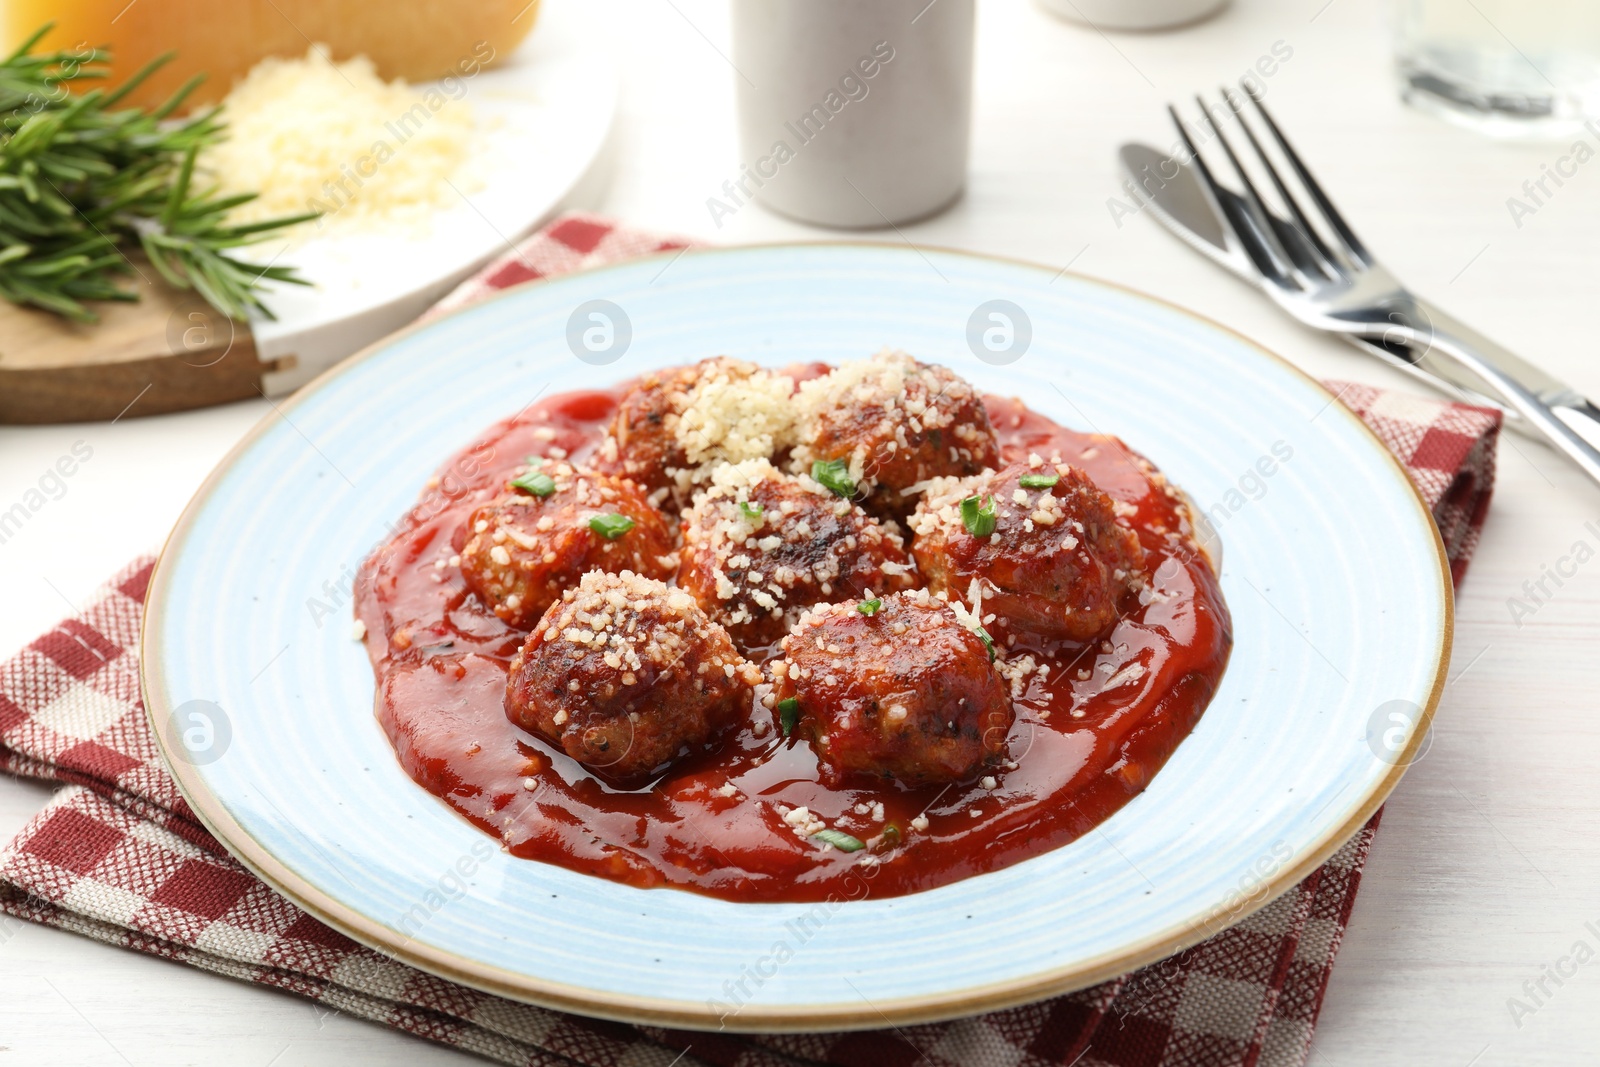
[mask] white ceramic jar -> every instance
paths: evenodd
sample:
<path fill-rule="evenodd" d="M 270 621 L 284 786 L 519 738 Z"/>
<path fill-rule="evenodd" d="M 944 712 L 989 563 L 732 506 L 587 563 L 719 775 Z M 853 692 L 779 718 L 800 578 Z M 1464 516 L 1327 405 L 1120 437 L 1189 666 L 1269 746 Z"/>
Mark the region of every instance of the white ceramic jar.
<path fill-rule="evenodd" d="M 733 62 L 735 67 L 741 152 L 740 169 L 706 205 L 717 225 L 752 201 L 805 222 L 840 228 L 869 228 L 896 225 L 935 213 L 955 200 L 964 188 L 967 170 L 975 16 L 972 0 L 732 0 Z"/>
<path fill-rule="evenodd" d="M 1039 0 L 1042 7 L 1064 18 L 1101 29 L 1120 30 L 1156 30 L 1184 25 L 1207 17 L 1224 7 L 1229 0 Z"/>

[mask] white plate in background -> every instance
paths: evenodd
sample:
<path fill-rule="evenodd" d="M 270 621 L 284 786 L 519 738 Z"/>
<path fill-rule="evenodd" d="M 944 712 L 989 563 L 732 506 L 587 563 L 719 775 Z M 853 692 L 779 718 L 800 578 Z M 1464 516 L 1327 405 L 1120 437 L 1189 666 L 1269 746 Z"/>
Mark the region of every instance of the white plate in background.
<path fill-rule="evenodd" d="M 263 387 L 270 396 L 290 392 L 342 359 L 408 323 L 473 272 L 558 211 L 596 165 L 612 126 L 619 92 L 619 72 L 606 46 L 607 36 L 598 13 L 582 0 L 544 0 L 531 34 L 510 58 L 463 81 L 467 91 L 458 102 L 469 104 L 488 127 L 483 155 L 472 164 L 482 184 L 461 194 L 422 225 L 363 230 L 331 225 L 324 234 L 310 228 L 287 244 L 266 242 L 249 250 L 249 260 L 293 265 L 313 286 L 273 285 L 265 298 L 277 320 L 258 318 L 250 323 L 260 361 L 266 365 L 292 355 L 292 364 L 263 375 Z"/>

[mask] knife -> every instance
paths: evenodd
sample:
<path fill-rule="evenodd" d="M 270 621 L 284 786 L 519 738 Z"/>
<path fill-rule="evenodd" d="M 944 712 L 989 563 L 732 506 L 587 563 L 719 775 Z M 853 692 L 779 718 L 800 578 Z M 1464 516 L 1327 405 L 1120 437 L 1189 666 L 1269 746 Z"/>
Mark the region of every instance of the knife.
<path fill-rule="evenodd" d="M 1147 145 L 1131 143 L 1122 146 L 1118 154 L 1128 178 L 1127 188 L 1158 222 L 1189 246 L 1241 279 L 1256 285 L 1261 279 L 1243 252 L 1227 248 L 1222 225 L 1190 167 Z M 1546 439 L 1525 420 L 1496 399 L 1494 388 L 1463 366 L 1402 342 L 1370 339 L 1340 333 L 1347 342 L 1465 403 L 1502 409 L 1507 427 L 1538 441 Z M 1555 410 L 1561 419 L 1592 441 L 1600 421 L 1600 410 L 1571 388 L 1534 365 L 1508 355 L 1500 361 L 1501 369 Z M 1234 203 L 1227 206 L 1245 210 L 1243 199 L 1225 188 L 1220 195 Z M 1269 220 L 1275 228 L 1288 232 L 1291 224 L 1273 215 Z M 1297 242 L 1284 240 L 1286 247 Z"/>

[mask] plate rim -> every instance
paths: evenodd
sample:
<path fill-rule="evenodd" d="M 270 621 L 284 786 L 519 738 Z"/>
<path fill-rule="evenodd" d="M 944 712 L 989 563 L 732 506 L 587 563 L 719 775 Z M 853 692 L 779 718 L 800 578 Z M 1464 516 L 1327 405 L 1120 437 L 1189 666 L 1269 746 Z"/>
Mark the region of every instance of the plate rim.
<path fill-rule="evenodd" d="M 512 286 L 445 314 L 409 325 L 370 344 L 316 376 L 264 414 L 206 475 L 163 543 L 151 573 L 140 630 L 140 693 L 163 761 L 196 817 L 236 860 L 303 911 L 374 951 L 445 979 L 512 1000 L 609 1021 L 730 1032 L 794 1032 L 862 1029 L 933 1022 L 994 1011 L 1080 990 L 1167 958 L 1212 936 L 1204 924 L 1171 926 L 1140 941 L 1073 964 L 1019 978 L 946 992 L 860 1003 L 746 1007 L 731 1021 L 694 1002 L 613 993 L 510 971 L 414 941 L 397 944 L 382 924 L 320 892 L 252 837 L 200 778 L 198 766 L 172 756 L 181 748 L 171 730 L 171 699 L 152 679 L 151 663 L 158 662 L 160 619 L 175 549 L 188 534 L 196 514 L 240 456 L 255 444 L 281 416 L 387 347 L 436 324 L 547 283 L 635 268 L 639 263 L 689 255 L 736 257 L 754 252 L 827 249 L 907 252 L 906 245 L 889 241 L 825 240 L 776 242 L 671 249 Z M 1370 428 L 1309 373 L 1244 334 L 1199 312 L 1118 282 L 1054 268 L 1024 258 L 921 244 L 910 251 L 979 260 L 1075 280 L 1154 304 L 1234 339 L 1326 395 L 1334 409 L 1388 461 L 1385 466 L 1406 489 L 1432 539 L 1442 602 L 1432 686 L 1405 748 L 1349 817 L 1309 847 L 1300 862 L 1274 873 L 1259 896 L 1234 911 L 1232 926 L 1271 903 L 1321 866 L 1365 825 L 1396 787 L 1426 739 L 1447 679 L 1454 634 L 1454 588 L 1448 557 L 1434 517 L 1402 463 Z"/>

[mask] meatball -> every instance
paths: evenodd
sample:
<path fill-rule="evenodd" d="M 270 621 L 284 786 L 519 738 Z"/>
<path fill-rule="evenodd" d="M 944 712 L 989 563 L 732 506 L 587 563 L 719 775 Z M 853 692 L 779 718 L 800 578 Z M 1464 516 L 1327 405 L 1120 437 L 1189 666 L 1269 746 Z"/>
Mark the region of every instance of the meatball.
<path fill-rule="evenodd" d="M 991 662 L 991 650 L 974 618 L 923 589 L 873 600 L 820 606 L 805 613 L 782 645 L 783 658 L 773 663 L 773 702 L 781 724 L 792 721 L 794 733 L 809 742 L 819 758 L 824 784 L 836 788 L 852 778 L 889 779 L 912 786 L 952 782 L 970 778 L 1003 756 L 1014 713 L 1008 687 Z"/>
<path fill-rule="evenodd" d="M 806 476 L 790 477 L 762 459 L 719 467 L 710 486 L 682 516 L 683 542 L 678 582 L 747 649 L 774 643 L 785 634 L 803 609 L 816 603 L 912 588 L 917 582 L 900 531 L 893 524 L 883 524 Z"/>
<path fill-rule="evenodd" d="M 725 728 L 748 717 L 761 671 L 741 657 L 723 628 L 707 617 L 686 593 L 626 570 L 619 574 L 591 571 L 546 612 L 510 664 L 505 701 L 506 714 L 514 724 L 558 746 L 575 760 L 613 780 L 627 782 L 651 776 L 682 755 L 707 746 Z"/>
<path fill-rule="evenodd" d="M 630 479 L 652 491 L 667 489 L 680 494 L 700 466 L 715 461 L 733 462 L 769 456 L 793 443 L 793 379 L 765 371 L 755 365 L 723 356 L 650 373 L 641 378 L 622 400 L 596 461 L 599 471 Z"/>
<path fill-rule="evenodd" d="M 631 571 L 655 578 L 668 578 L 678 566 L 670 524 L 635 485 L 558 462 L 546 461 L 521 470 L 509 491 L 470 514 L 459 551 L 462 574 L 468 587 L 501 619 L 517 629 L 528 629 L 563 592 L 588 570 Z"/>
<path fill-rule="evenodd" d="M 873 495 L 889 513 L 903 515 L 914 502 L 914 488 L 934 477 L 970 476 L 1000 465 L 999 448 L 982 398 L 967 382 L 944 367 L 918 362 L 904 353 L 885 351 L 868 360 L 842 364 L 828 375 L 800 386 L 801 419 L 794 457 L 796 470 L 810 470 L 816 461 L 843 463 L 849 481 L 861 495 Z"/>
<path fill-rule="evenodd" d="M 968 479 L 948 479 L 932 485 L 910 521 L 914 534 L 913 552 L 931 590 L 981 600 L 983 614 L 995 613 L 1000 631 L 1024 631 L 1045 637 L 1090 642 L 1114 626 L 1122 598 L 1145 585 L 1143 551 L 1133 530 L 1119 523 L 1114 502 L 1079 469 L 1063 464 L 1047 464 L 1036 455 L 995 472 Z"/>

